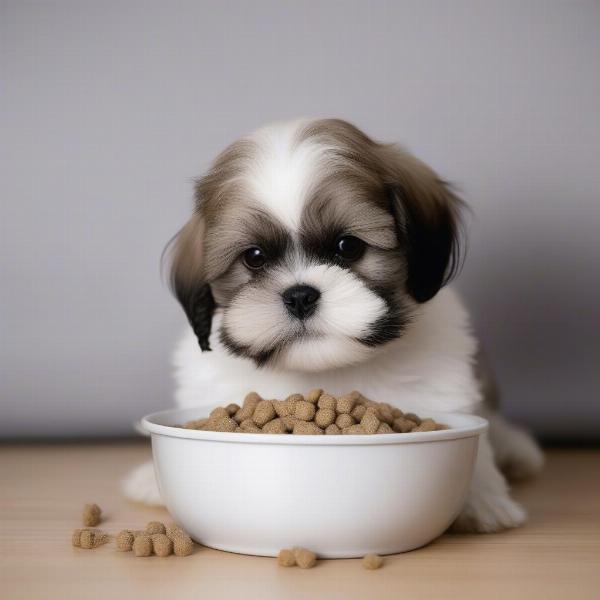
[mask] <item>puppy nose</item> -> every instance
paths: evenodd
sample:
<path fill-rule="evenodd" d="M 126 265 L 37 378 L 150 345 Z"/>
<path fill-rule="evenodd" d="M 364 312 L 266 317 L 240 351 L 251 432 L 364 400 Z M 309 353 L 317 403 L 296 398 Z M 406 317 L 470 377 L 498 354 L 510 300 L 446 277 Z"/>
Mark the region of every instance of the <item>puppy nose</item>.
<path fill-rule="evenodd" d="M 313 287 L 306 285 L 297 285 L 287 289 L 282 295 L 283 301 L 287 309 L 291 314 L 300 319 L 304 319 L 314 312 L 318 300 L 321 294 L 318 290 Z"/>

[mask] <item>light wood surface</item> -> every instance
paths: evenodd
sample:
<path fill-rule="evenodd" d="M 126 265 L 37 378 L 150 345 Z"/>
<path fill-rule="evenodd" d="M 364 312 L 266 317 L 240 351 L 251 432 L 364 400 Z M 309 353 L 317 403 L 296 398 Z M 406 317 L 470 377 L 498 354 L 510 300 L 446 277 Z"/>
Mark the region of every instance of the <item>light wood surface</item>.
<path fill-rule="evenodd" d="M 278 567 L 274 559 L 242 556 L 199 547 L 191 557 L 136 558 L 130 553 L 118 553 L 112 544 L 91 551 L 71 547 L 71 531 L 80 525 L 80 512 L 84 502 L 98 502 L 107 515 L 102 527 L 112 534 L 123 528 L 141 528 L 151 519 L 168 520 L 167 511 L 130 504 L 118 493 L 118 480 L 133 466 L 150 457 L 147 443 L 108 443 L 49 445 L 3 445 L 0 449 L 0 599 L 58 598 L 149 599 L 157 598 L 258 599 L 342 598 L 461 599 L 600 599 L 600 450 L 556 450 L 549 453 L 547 469 L 539 479 L 520 486 L 514 492 L 530 511 L 530 522 L 519 530 L 493 535 L 446 535 L 423 549 L 387 558 L 380 571 L 364 571 L 359 560 L 323 560 L 312 570 Z"/>

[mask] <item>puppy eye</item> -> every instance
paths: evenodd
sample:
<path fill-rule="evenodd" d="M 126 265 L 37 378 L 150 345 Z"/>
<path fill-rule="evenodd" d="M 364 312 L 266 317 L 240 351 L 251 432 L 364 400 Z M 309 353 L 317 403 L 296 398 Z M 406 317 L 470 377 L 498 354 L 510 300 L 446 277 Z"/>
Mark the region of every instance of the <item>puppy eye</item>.
<path fill-rule="evenodd" d="M 248 268 L 253 270 L 261 268 L 266 262 L 266 257 L 262 249 L 258 247 L 252 247 L 243 252 L 243 262 Z"/>
<path fill-rule="evenodd" d="M 359 259 L 363 254 L 365 250 L 365 243 L 357 237 L 348 235 L 340 237 L 336 242 L 335 251 L 336 251 L 336 255 L 346 261 L 354 261 Z"/>

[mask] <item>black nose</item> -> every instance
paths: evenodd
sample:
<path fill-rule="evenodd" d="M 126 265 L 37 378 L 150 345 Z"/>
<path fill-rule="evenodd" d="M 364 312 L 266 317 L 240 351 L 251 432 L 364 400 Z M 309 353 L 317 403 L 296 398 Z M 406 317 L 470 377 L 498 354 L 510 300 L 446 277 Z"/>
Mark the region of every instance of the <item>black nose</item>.
<path fill-rule="evenodd" d="M 300 319 L 304 319 L 313 313 L 316 307 L 316 304 L 321 294 L 317 289 L 307 285 L 297 285 L 287 289 L 282 295 L 283 301 L 287 309 L 291 314 Z"/>

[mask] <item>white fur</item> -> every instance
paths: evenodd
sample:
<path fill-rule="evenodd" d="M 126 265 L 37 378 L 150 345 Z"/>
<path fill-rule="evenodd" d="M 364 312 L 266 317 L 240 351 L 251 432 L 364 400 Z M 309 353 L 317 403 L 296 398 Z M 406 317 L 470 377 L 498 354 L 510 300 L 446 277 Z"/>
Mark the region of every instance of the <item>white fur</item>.
<path fill-rule="evenodd" d="M 295 143 L 297 132 L 306 123 L 305 119 L 267 126 L 257 131 L 250 138 L 258 144 L 259 152 L 249 167 L 249 172 L 244 176 L 256 198 L 267 210 L 293 231 L 297 230 L 300 222 L 300 216 L 310 184 L 311 179 L 318 167 L 323 150 L 323 146 L 307 143 L 299 145 Z"/>
<path fill-rule="evenodd" d="M 287 370 L 310 371 L 321 371 L 343 365 L 350 365 L 363 360 L 373 353 L 372 349 L 353 340 L 368 335 L 371 325 L 387 312 L 385 302 L 377 295 L 367 288 L 361 280 L 351 272 L 334 265 L 314 264 L 302 264 L 299 259 L 293 269 L 281 267 L 273 274 L 271 283 L 258 287 L 246 287 L 234 298 L 224 316 L 223 321 L 230 336 L 239 344 L 247 347 L 254 352 L 274 347 L 284 338 L 304 333 L 278 356 L 278 368 Z M 303 323 L 290 316 L 281 300 L 281 292 L 296 284 L 309 284 L 320 290 L 321 294 L 316 313 Z"/>
<path fill-rule="evenodd" d="M 476 348 L 476 341 L 471 331 L 468 316 L 457 296 L 451 289 L 445 288 L 431 301 L 419 307 L 419 313 L 401 337 L 383 346 L 369 359 L 358 364 L 313 372 L 309 371 L 257 369 L 251 361 L 231 355 L 221 345 L 216 334 L 221 317 L 216 314 L 211 341 L 212 352 L 202 353 L 191 329 L 186 331 L 175 352 L 174 359 L 176 386 L 175 397 L 178 407 L 189 407 L 237 401 L 252 389 L 268 397 L 284 397 L 293 392 L 320 387 L 337 395 L 357 388 L 367 396 L 414 412 L 430 410 L 472 411 L 481 399 L 478 386 L 472 375 L 471 365 Z M 313 352 L 313 341 L 309 340 L 306 352 Z M 226 376 L 235 372 L 235 377 Z"/>

